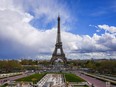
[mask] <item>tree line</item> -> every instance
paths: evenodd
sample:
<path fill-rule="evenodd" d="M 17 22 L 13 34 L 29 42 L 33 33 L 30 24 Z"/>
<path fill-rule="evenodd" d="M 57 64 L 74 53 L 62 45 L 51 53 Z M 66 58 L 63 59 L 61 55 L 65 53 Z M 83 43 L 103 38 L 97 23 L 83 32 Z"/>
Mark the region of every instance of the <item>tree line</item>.
<path fill-rule="evenodd" d="M 88 71 L 94 73 L 107 74 L 115 74 L 116 76 L 116 60 L 114 59 L 107 59 L 99 60 L 95 60 L 91 59 L 93 60 L 73 60 L 68 62 L 69 65 L 75 67 L 73 66 L 77 66 L 78 69 L 84 68 L 88 68 Z"/>
<path fill-rule="evenodd" d="M 38 69 L 38 68 L 37 64 L 38 66 L 38 61 L 34 60 L 29 59 L 31 60 L 29 60 L 25 59 L 20 61 L 16 60 L 0 60 L 0 73 L 5 73 L 14 72 L 18 72 L 28 70 L 33 70 Z"/>
<path fill-rule="evenodd" d="M 69 68 L 74 69 L 72 68 L 76 67 L 76 69 L 88 68 L 91 72 L 94 72 L 104 74 L 116 74 L 116 60 L 114 59 L 108 59 L 100 60 L 96 60 L 90 59 L 92 60 L 68 60 L 67 65 Z M 47 60 L 40 61 L 38 60 L 27 59 L 23 59 L 23 60 L 0 60 L 0 73 L 13 72 L 21 71 L 30 70 L 37 70 L 42 69 L 43 65 L 45 67 L 48 67 L 50 64 L 51 63 Z"/>

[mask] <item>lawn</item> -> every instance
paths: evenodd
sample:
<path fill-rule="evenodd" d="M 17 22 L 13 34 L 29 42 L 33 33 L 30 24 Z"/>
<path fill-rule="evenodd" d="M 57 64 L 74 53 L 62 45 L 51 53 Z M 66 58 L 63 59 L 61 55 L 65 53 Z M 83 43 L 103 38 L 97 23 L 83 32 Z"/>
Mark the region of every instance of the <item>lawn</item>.
<path fill-rule="evenodd" d="M 65 77 L 67 82 L 85 82 L 85 80 L 79 77 L 74 74 L 70 73 L 62 73 L 58 72 L 60 73 L 55 72 L 51 72 L 51 73 L 56 74 L 64 74 Z"/>
<path fill-rule="evenodd" d="M 15 81 L 19 81 L 30 82 L 36 83 L 46 74 L 44 73 L 40 74 L 38 73 L 34 74 L 23 78 L 18 79 Z"/>
<path fill-rule="evenodd" d="M 74 74 L 70 73 L 65 73 L 64 76 L 65 74 L 66 81 L 71 82 L 84 82 L 86 80 L 83 80 L 83 79 L 79 77 Z"/>

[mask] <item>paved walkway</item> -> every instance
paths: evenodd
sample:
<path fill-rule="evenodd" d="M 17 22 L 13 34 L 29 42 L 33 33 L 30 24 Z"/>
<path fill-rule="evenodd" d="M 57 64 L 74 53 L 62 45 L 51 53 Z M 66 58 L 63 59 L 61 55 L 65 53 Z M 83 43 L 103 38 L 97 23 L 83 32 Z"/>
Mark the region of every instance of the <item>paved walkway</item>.
<path fill-rule="evenodd" d="M 1 85 L 8 81 L 13 81 L 20 78 L 25 77 L 34 73 L 30 73 L 28 74 L 24 74 L 16 76 L 5 78 L 4 79 L 0 79 L 0 85 Z"/>
<path fill-rule="evenodd" d="M 106 82 L 102 81 L 92 77 L 82 74 L 81 74 L 78 72 L 74 72 L 74 73 L 84 79 L 91 84 L 92 84 L 96 87 L 106 87 Z M 116 86 L 112 85 L 110 86 L 112 87 L 116 87 Z"/>

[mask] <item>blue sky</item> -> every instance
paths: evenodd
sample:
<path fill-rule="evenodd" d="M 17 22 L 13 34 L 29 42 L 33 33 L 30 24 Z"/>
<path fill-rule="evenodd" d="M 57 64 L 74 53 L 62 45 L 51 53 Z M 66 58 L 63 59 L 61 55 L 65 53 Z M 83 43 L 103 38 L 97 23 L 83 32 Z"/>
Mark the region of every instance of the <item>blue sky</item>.
<path fill-rule="evenodd" d="M 0 7 L 0 39 L 0 59 L 14 58 L 44 58 L 47 53 L 48 57 L 48 60 L 54 49 L 55 42 L 56 38 L 57 22 L 57 16 L 60 15 L 61 19 L 62 41 L 64 50 L 68 58 L 82 59 L 91 58 L 116 58 L 116 19 L 115 21 L 116 15 L 116 1 L 114 0 L 8 0 L 10 1 L 5 0 L 1 0 Z"/>
<path fill-rule="evenodd" d="M 68 28 L 69 28 L 68 31 L 72 33 L 82 35 L 86 34 L 91 36 L 96 32 L 96 28 L 94 27 L 89 26 L 89 25 L 93 25 L 96 26 L 100 24 L 106 24 L 110 26 L 116 26 L 115 21 L 116 23 L 116 20 L 112 20 L 116 18 L 116 14 L 115 16 L 116 10 L 114 9 L 116 9 L 115 5 L 116 1 L 114 0 L 87 0 L 89 1 L 85 0 L 56 0 L 57 4 L 64 5 L 64 10 L 65 8 L 68 12 L 68 14 L 72 17 L 67 20 L 66 21 L 65 26 L 69 25 Z M 41 18 L 37 18 L 33 19 L 30 23 L 35 27 L 38 28 L 47 29 L 51 28 L 56 25 L 55 20 L 51 20 L 49 23 L 45 24 L 44 23 L 44 22 L 46 18 L 46 17 L 44 14 Z M 33 15 L 34 15 L 33 8 L 31 12 L 29 8 L 29 13 Z M 96 33 L 101 34 L 105 32 L 103 31 L 99 32 Z M 43 25 L 41 25 L 42 22 Z M 40 23 L 40 26 L 39 24 Z"/>

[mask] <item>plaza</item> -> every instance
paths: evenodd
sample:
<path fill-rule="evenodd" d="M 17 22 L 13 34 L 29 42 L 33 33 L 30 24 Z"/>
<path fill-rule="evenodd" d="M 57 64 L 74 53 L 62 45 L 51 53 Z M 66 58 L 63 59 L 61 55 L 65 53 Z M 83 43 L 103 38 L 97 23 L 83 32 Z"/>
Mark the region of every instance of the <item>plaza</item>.
<path fill-rule="evenodd" d="M 38 87 L 65 87 L 65 82 L 64 78 L 62 74 L 46 74 L 37 84 Z"/>

